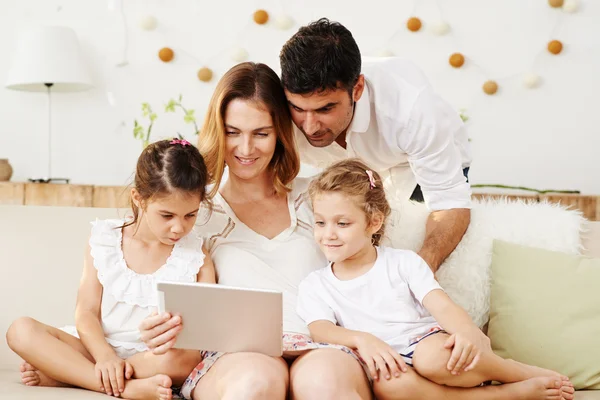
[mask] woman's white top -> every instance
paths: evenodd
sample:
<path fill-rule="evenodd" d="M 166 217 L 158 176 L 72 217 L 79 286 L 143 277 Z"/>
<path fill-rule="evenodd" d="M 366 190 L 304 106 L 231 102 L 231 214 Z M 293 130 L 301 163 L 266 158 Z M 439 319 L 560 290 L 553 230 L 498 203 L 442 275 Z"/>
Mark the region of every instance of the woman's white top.
<path fill-rule="evenodd" d="M 283 328 L 284 332 L 309 333 L 306 325 L 296 312 L 296 304 L 299 284 L 309 273 L 324 266 L 328 262 L 314 240 L 313 233 L 314 218 L 307 191 L 309 180 L 297 177 L 293 183 L 291 192 L 287 196 L 291 225 L 271 240 L 257 233 L 240 221 L 223 197 L 219 194 L 215 197 L 212 214 L 204 207 L 196 222 L 198 230 L 205 236 L 205 242 L 215 266 L 218 283 L 230 286 L 276 290 L 283 293 Z"/>

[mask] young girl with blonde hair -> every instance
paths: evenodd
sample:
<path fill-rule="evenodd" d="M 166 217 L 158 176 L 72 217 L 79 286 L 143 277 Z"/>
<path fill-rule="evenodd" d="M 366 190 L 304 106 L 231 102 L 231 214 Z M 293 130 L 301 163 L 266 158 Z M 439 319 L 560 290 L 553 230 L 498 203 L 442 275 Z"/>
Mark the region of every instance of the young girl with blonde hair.
<path fill-rule="evenodd" d="M 373 381 L 373 388 L 377 399 L 392 399 L 396 397 L 402 374 L 415 372 L 439 385 L 459 387 L 476 387 L 487 381 L 496 381 L 504 383 L 520 382 L 533 378 L 554 378 L 541 399 L 554 400 L 572 397 L 572 386 L 567 378 L 555 372 L 503 359 L 488 350 L 483 344 L 487 340 L 465 311 L 455 304 L 438 284 L 431 270 L 422 258 L 412 251 L 389 248 L 380 245 L 390 208 L 385 196 L 380 176 L 359 160 L 353 159 L 338 162 L 327 169 L 310 184 L 309 191 L 315 218 L 314 236 L 330 263 L 327 267 L 313 272 L 300 283 L 297 310 L 308 326 L 313 340 L 346 346 L 358 352 L 365 369 Z"/>

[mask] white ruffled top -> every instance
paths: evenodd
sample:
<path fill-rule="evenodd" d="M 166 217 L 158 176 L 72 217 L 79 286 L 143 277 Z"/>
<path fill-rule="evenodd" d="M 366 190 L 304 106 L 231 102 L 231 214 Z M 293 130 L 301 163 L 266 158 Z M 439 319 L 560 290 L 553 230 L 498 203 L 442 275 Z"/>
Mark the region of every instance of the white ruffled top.
<path fill-rule="evenodd" d="M 107 342 L 114 347 L 122 347 L 126 349 L 134 349 L 140 352 L 148 350 L 147 346 L 140 340 L 139 324 L 158 307 L 155 280 L 163 280 L 181 282 L 196 282 L 196 278 L 204 260 L 202 248 L 203 241 L 196 228 L 176 243 L 165 264 L 152 274 L 140 274 L 130 269 L 127 265 L 122 252 L 122 225 L 127 221 L 114 219 L 112 220 L 98 220 L 92 223 L 92 230 L 89 242 L 94 265 L 99 280 L 103 287 L 101 310 L 102 325 Z"/>

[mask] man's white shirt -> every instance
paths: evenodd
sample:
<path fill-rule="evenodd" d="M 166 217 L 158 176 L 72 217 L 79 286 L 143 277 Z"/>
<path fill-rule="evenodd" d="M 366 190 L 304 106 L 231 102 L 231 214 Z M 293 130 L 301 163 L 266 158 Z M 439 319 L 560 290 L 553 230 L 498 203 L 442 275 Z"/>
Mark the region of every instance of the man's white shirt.
<path fill-rule="evenodd" d="M 465 126 L 456 110 L 435 93 L 424 75 L 412 62 L 396 58 L 384 58 L 363 61 L 362 73 L 365 77 L 365 90 L 355 106 L 353 119 L 346 135 L 346 149 L 335 143 L 323 148 L 312 147 L 302 133 L 295 127 L 296 137 L 302 161 L 307 164 L 319 168 L 324 168 L 337 161 L 351 157 L 358 157 L 382 176 L 390 201 L 404 201 L 409 199 L 418 183 L 421 187 L 426 204 L 431 211 L 458 208 L 471 208 L 471 189 L 463 174 L 463 168 L 469 167 L 472 159 Z"/>

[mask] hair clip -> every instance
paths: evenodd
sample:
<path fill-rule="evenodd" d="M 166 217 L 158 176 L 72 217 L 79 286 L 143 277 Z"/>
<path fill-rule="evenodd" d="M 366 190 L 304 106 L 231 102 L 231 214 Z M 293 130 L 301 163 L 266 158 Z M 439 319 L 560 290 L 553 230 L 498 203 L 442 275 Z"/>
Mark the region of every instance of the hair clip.
<path fill-rule="evenodd" d="M 184 147 L 191 144 L 190 142 L 184 139 L 174 139 L 169 143 L 172 144 L 179 144 L 183 146 Z"/>
<path fill-rule="evenodd" d="M 375 180 L 373 173 L 371 170 L 366 170 L 366 174 L 368 175 L 370 183 L 370 188 L 372 189 L 376 187 Z"/>

